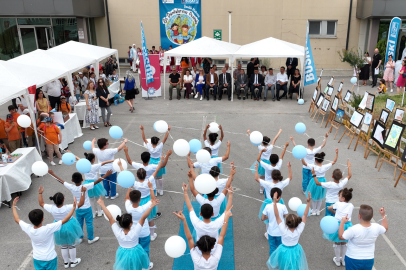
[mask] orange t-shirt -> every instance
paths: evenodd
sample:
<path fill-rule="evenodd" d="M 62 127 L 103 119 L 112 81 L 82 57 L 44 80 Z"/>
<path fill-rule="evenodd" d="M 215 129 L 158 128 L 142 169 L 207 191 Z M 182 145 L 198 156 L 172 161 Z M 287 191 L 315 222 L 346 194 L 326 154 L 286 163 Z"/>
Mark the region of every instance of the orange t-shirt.
<path fill-rule="evenodd" d="M 24 128 L 20 127 L 18 124 L 17 120 L 20 115 L 19 113 L 14 113 L 13 116 L 14 123 L 17 125 L 19 132 L 23 132 L 25 131 Z"/>
<path fill-rule="evenodd" d="M 10 141 L 14 141 L 22 138 L 21 137 L 21 136 L 18 130 L 16 122 L 14 126 L 8 133 L 8 140 Z M 5 124 L 6 129 L 7 127 L 8 129 L 11 125 L 11 123 L 7 122 Z"/>
<path fill-rule="evenodd" d="M 181 63 L 181 67 L 184 68 L 188 68 L 189 66 L 190 65 L 185 62 L 187 61 L 182 61 Z"/>
<path fill-rule="evenodd" d="M 60 132 L 59 128 L 55 125 L 53 125 L 49 127 L 46 126 L 43 128 L 46 139 L 46 144 L 54 144 L 58 145 L 59 144 L 58 139 L 58 135 Z"/>
<path fill-rule="evenodd" d="M 61 102 L 60 107 L 60 111 L 63 112 L 65 111 L 69 113 L 72 111 L 70 111 L 70 107 L 69 105 L 69 109 L 67 105 L 68 103 L 62 104 Z"/>
<path fill-rule="evenodd" d="M 7 139 L 7 134 L 5 130 L 5 126 L 6 122 L 4 120 L 0 119 L 0 139 Z"/>
<path fill-rule="evenodd" d="M 32 122 L 31 123 L 30 127 L 26 128 L 26 134 L 27 136 L 31 136 L 35 134 L 34 132 L 34 128 Z"/>

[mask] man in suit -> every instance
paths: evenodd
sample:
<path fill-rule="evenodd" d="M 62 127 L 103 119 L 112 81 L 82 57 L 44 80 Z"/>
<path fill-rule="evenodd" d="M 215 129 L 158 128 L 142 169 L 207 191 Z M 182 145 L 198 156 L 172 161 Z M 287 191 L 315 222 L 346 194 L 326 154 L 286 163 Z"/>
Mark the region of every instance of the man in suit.
<path fill-rule="evenodd" d="M 231 78 L 231 74 L 226 72 L 228 71 L 227 70 L 225 66 L 222 70 L 222 72 L 219 76 L 219 100 L 223 99 L 222 98 L 223 90 L 225 87 L 227 90 L 228 100 L 231 101 L 231 87 L 232 83 Z"/>
<path fill-rule="evenodd" d="M 292 76 L 294 75 L 296 68 L 298 65 L 298 60 L 297 58 L 293 58 L 289 57 L 288 59 L 287 57 L 286 64 L 287 68 L 286 73 L 289 79 L 291 75 Z"/>
<path fill-rule="evenodd" d="M 255 59 L 256 58 L 251 58 L 250 62 L 247 65 L 247 75 L 250 80 L 252 74 L 254 74 L 255 64 L 254 65 Z"/>
<path fill-rule="evenodd" d="M 254 70 L 254 74 L 251 75 L 250 80 L 251 95 L 254 95 L 254 101 L 259 101 L 259 96 L 260 98 L 262 90 L 263 76 L 260 74 L 258 74 L 258 68 L 255 68 Z M 258 94 L 257 96 L 254 90 L 256 89 L 254 88 L 258 88 Z"/>
<path fill-rule="evenodd" d="M 210 69 L 210 73 L 206 75 L 206 92 L 206 97 L 208 101 L 209 99 L 209 89 L 212 88 L 213 88 L 214 100 L 216 100 L 217 93 L 218 77 L 216 73 L 214 71 L 214 67 L 211 67 Z"/>
<path fill-rule="evenodd" d="M 236 81 L 237 81 L 236 85 L 236 89 L 239 101 L 241 98 L 240 94 L 242 88 L 244 89 L 244 93 L 243 100 L 245 100 L 248 94 L 248 76 L 245 74 L 243 69 L 240 69 L 240 74 L 238 75 L 236 75 Z"/>

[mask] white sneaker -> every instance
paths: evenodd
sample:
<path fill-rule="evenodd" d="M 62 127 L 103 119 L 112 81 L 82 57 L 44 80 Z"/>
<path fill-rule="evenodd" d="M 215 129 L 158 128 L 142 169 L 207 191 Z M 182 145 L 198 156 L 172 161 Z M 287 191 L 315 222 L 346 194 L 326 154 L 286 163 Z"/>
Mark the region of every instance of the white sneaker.
<path fill-rule="evenodd" d="M 112 200 L 116 199 L 119 195 L 117 192 L 116 195 L 111 197 L 110 199 Z"/>
<path fill-rule="evenodd" d="M 109 199 L 109 196 L 105 196 L 105 199 Z"/>
<path fill-rule="evenodd" d="M 103 210 L 102 210 L 98 212 L 97 213 L 98 218 L 99 217 L 103 216 Z"/>
<path fill-rule="evenodd" d="M 340 260 L 337 261 L 335 256 L 333 259 L 333 262 L 337 265 L 335 266 L 339 266 L 337 267 L 341 266 Z"/>
<path fill-rule="evenodd" d="M 83 240 L 81 237 L 79 240 L 79 244 L 80 244 L 84 241 Z"/>
<path fill-rule="evenodd" d="M 97 212 L 93 213 L 93 219 L 96 218 L 96 213 Z"/>
<path fill-rule="evenodd" d="M 163 190 L 160 190 L 159 193 L 160 196 L 163 196 Z"/>
<path fill-rule="evenodd" d="M 391 89 L 390 91 L 392 94 L 393 90 L 393 89 Z"/>
<path fill-rule="evenodd" d="M 316 214 L 318 217 L 320 215 L 320 211 L 317 211 Z"/>
<path fill-rule="evenodd" d="M 198 93 L 197 93 L 194 98 L 198 98 Z"/>
<path fill-rule="evenodd" d="M 157 238 L 157 233 L 154 233 L 154 234 L 150 236 L 150 240 L 153 241 Z"/>
<path fill-rule="evenodd" d="M 80 264 L 81 260 L 80 258 L 76 258 L 76 262 L 71 262 L 70 267 L 74 268 L 75 267 L 79 264 Z"/>
<path fill-rule="evenodd" d="M 345 258 L 341 258 L 341 261 L 340 259 L 342 266 L 345 266 Z"/>
<path fill-rule="evenodd" d="M 263 190 L 260 190 L 259 193 L 262 194 L 263 194 Z"/>
<path fill-rule="evenodd" d="M 310 216 L 314 216 L 317 215 L 317 212 L 311 212 Z"/>
<path fill-rule="evenodd" d="M 267 240 L 268 240 L 268 233 L 266 231 L 264 235 Z"/>
<path fill-rule="evenodd" d="M 306 191 L 302 191 L 303 194 L 306 195 Z"/>
<path fill-rule="evenodd" d="M 201 96 L 200 101 L 203 99 L 203 96 Z"/>
<path fill-rule="evenodd" d="M 52 161 L 49 163 L 54 166 L 57 165 Z"/>
<path fill-rule="evenodd" d="M 69 268 L 70 267 L 70 263 L 64 263 L 64 268 Z"/>
<path fill-rule="evenodd" d="M 59 165 L 62 165 L 63 163 L 62 158 L 59 162 Z"/>
<path fill-rule="evenodd" d="M 148 270 L 153 268 L 153 263 L 151 261 L 148 268 Z"/>
<path fill-rule="evenodd" d="M 97 237 L 96 237 L 92 240 L 88 240 L 88 244 L 92 244 L 96 242 L 101 238 Z"/>

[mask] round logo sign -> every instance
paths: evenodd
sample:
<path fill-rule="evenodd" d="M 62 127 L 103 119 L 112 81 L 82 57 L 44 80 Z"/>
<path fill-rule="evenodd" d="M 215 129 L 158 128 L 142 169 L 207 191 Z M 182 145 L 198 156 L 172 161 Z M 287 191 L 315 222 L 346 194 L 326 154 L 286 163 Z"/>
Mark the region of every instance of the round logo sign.
<path fill-rule="evenodd" d="M 196 33 L 196 25 L 192 18 L 188 15 L 184 14 L 176 14 L 168 18 L 170 19 L 166 22 L 166 29 L 167 29 L 166 33 L 169 40 L 173 43 L 177 45 L 185 44 L 190 42 L 195 39 Z"/>

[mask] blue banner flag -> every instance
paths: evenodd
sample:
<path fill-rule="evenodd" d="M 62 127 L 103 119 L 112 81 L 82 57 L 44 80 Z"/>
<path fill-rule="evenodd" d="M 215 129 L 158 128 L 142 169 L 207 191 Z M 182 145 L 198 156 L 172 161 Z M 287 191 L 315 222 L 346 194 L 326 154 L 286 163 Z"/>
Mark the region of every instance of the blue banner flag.
<path fill-rule="evenodd" d="M 159 0 L 159 10 L 161 43 L 162 49 L 169 49 L 169 46 L 176 47 L 190 42 L 201 37 L 201 0 Z"/>
<path fill-rule="evenodd" d="M 395 61 L 395 56 L 397 43 L 398 35 L 401 24 L 401 19 L 397 17 L 394 17 L 391 21 L 389 29 L 387 45 L 386 50 L 385 59 L 387 60 L 390 54 L 391 55 Z"/>
<path fill-rule="evenodd" d="M 147 84 L 148 84 L 154 81 L 153 74 L 149 58 L 148 50 L 147 49 L 145 35 L 144 33 L 142 21 L 141 22 L 141 32 L 142 48 L 142 52 L 144 65 L 145 69 L 146 77 Z"/>
<path fill-rule="evenodd" d="M 306 86 L 317 82 L 317 76 L 312 53 L 309 36 L 309 29 L 307 25 L 306 41 L 305 52 L 305 67 L 304 86 Z"/>

